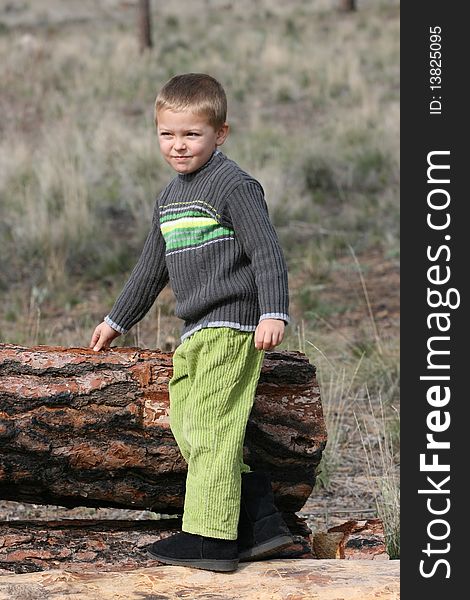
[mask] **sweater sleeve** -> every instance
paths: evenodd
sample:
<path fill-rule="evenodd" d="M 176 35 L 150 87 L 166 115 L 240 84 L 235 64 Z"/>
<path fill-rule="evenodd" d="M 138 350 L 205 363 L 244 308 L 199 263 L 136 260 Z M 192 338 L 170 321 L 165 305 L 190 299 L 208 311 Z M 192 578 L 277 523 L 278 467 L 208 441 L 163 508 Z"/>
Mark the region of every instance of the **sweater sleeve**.
<path fill-rule="evenodd" d="M 165 242 L 161 232 L 158 211 L 158 201 L 155 206 L 151 229 L 148 235 L 139 259 L 121 293 L 117 299 L 110 313 L 105 317 L 105 321 L 114 329 L 121 333 L 126 333 L 134 325 L 144 317 L 161 291 L 169 281 L 168 271 L 165 260 Z"/>
<path fill-rule="evenodd" d="M 289 322 L 288 309 L 289 300 L 288 295 L 288 282 L 287 267 L 281 246 L 276 232 L 270 220 L 267 206 L 262 188 L 258 182 L 253 180 L 240 184 L 228 197 L 227 204 L 233 228 L 237 237 L 250 261 L 255 275 L 255 279 L 258 290 L 258 297 L 261 314 L 260 321 L 269 318 L 280 319 Z"/>

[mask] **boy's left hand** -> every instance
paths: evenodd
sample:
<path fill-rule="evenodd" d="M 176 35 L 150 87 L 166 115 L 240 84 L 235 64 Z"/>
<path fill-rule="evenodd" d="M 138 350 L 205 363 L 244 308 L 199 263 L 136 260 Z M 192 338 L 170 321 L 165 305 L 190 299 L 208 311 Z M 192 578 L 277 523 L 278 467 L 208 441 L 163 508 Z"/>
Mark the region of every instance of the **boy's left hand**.
<path fill-rule="evenodd" d="M 256 350 L 266 350 L 273 349 L 282 342 L 285 326 L 284 321 L 277 319 L 263 319 L 257 326 L 254 337 Z"/>

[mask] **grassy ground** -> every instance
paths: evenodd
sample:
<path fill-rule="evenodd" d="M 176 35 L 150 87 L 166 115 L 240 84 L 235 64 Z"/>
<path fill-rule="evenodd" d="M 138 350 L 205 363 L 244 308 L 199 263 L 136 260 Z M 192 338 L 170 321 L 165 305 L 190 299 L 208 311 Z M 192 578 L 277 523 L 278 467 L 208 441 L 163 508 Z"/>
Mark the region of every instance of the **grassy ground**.
<path fill-rule="evenodd" d="M 341 518 L 394 514 L 398 493 L 397 472 L 399 456 L 398 409 L 399 232 L 398 227 L 399 141 L 399 4 L 397 0 L 363 0 L 355 13 L 339 13 L 333 0 L 241 1 L 197 0 L 182 4 L 153 2 L 154 49 L 139 55 L 135 27 L 136 1 L 46 0 L 0 2 L 0 325 L 0 341 L 30 345 L 38 343 L 86 346 L 92 330 L 111 306 L 138 255 L 148 228 L 155 196 L 172 175 L 159 156 L 152 120 L 152 105 L 157 90 L 171 75 L 186 71 L 207 71 L 222 81 L 228 93 L 231 134 L 223 150 L 261 181 L 289 263 L 292 321 L 282 348 L 304 350 L 318 369 L 330 434 L 320 485 L 305 508 L 315 529 Z M 142 323 L 118 343 L 174 349 L 181 324 L 172 316 L 174 297 L 167 288 Z"/>

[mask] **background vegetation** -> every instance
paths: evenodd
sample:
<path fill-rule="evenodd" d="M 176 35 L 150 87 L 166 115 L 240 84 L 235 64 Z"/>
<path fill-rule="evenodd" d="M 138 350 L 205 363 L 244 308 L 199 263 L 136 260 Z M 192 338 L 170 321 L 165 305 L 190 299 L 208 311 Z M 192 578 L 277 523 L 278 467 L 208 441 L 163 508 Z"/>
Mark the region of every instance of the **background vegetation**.
<path fill-rule="evenodd" d="M 359 0 L 357 12 L 339 13 L 335 0 L 193 0 L 183 3 L 153 1 L 153 49 L 140 55 L 136 32 L 136 2 L 119 0 L 25 0 L 0 3 L 0 343 L 87 345 L 93 329 L 110 308 L 138 255 L 148 229 L 155 196 L 173 174 L 160 158 L 152 119 L 155 94 L 168 77 L 183 71 L 209 72 L 222 82 L 228 93 L 231 134 L 223 150 L 261 181 L 288 260 L 293 320 L 282 348 L 305 351 L 317 367 L 330 436 L 319 485 L 305 511 L 314 528 L 346 513 L 353 518 L 378 514 L 384 518 L 395 556 L 399 554 L 398 523 L 389 517 L 398 515 L 398 348 L 399 4 L 397 0 Z M 167 288 L 142 323 L 118 343 L 173 349 L 177 343 L 180 324 L 172 315 L 174 299 Z"/>

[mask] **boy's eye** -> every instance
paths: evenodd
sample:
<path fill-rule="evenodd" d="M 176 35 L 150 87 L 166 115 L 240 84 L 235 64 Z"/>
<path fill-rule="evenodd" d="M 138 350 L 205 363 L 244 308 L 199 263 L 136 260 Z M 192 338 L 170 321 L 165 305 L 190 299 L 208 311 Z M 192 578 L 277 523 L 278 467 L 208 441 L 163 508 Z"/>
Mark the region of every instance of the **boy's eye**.
<path fill-rule="evenodd" d="M 188 137 L 199 137 L 200 135 L 199 133 L 195 132 L 188 132 Z"/>

